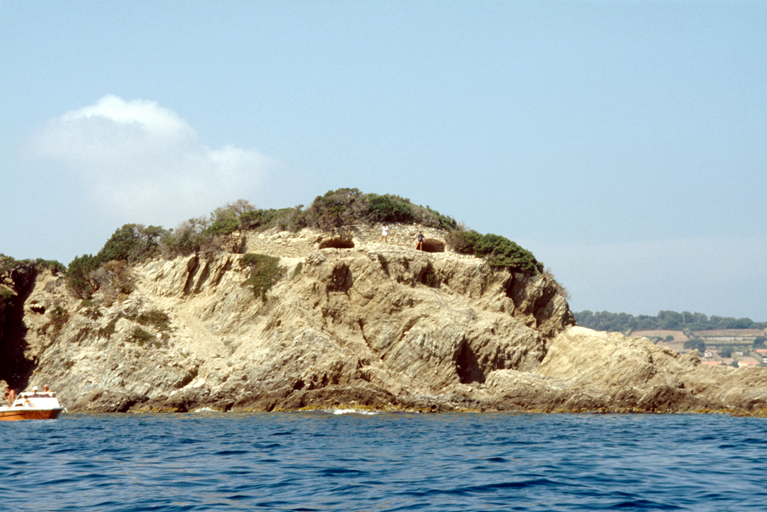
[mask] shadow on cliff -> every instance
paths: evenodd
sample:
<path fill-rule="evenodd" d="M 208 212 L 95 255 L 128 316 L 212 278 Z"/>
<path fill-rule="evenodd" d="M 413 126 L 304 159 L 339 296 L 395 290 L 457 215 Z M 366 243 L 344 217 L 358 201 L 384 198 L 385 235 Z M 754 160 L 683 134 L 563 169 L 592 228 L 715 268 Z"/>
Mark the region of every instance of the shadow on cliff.
<path fill-rule="evenodd" d="M 474 383 L 485 383 L 485 375 L 481 367 L 474 352 L 471 348 L 468 342 L 464 339 L 456 357 L 456 368 L 460 382 L 465 384 Z"/>
<path fill-rule="evenodd" d="M 25 266 L 12 270 L 10 277 L 14 284 L 16 296 L 6 299 L 4 312 L 2 316 L 2 326 L 0 330 L 0 380 L 4 380 L 14 389 L 22 390 L 26 388 L 30 377 L 36 365 L 36 359 L 25 359 L 25 352 L 28 347 L 26 340 L 27 329 L 23 321 L 24 313 L 24 304 L 32 292 L 37 273 L 33 266 Z"/>

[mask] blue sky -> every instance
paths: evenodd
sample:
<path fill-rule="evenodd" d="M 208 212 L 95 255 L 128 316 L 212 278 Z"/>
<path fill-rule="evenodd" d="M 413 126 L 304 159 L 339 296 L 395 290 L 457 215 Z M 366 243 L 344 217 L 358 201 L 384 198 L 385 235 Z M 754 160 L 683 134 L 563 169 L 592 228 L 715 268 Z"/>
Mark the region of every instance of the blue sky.
<path fill-rule="evenodd" d="M 113 232 L 126 222 L 172 227 L 241 198 L 261 207 L 309 205 L 315 196 L 339 187 L 356 187 L 365 192 L 397 194 L 456 218 L 477 231 L 504 235 L 532 251 L 571 292 L 571 308 L 653 315 L 666 308 L 767 321 L 767 1 L 468 2 L 464 1 L 352 2 L 33 2 L 0 0 L 0 174 L 2 178 L 0 253 L 15 257 L 56 259 L 66 264 L 77 255 L 97 252 Z"/>

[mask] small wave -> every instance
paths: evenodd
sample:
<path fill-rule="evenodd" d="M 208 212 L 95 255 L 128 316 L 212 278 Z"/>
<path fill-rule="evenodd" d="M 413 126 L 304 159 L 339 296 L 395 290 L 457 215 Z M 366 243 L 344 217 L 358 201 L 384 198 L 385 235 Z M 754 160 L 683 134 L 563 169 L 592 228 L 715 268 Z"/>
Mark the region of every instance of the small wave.
<path fill-rule="evenodd" d="M 324 411 L 336 415 L 352 414 L 365 415 L 375 415 L 380 414 L 376 411 L 372 411 L 352 409 L 332 409 Z"/>
<path fill-rule="evenodd" d="M 196 409 L 192 412 L 196 413 L 213 412 L 218 412 L 213 409 L 209 407 L 201 407 L 203 408 Z"/>

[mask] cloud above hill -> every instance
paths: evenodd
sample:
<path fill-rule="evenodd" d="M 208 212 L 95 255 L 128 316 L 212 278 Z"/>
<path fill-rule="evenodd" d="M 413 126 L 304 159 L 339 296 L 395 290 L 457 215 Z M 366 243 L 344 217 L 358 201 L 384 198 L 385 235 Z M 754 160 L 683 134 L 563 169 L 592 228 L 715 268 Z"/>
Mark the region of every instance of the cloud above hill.
<path fill-rule="evenodd" d="M 176 113 L 152 101 L 140 100 L 127 101 L 109 94 L 92 105 L 69 112 L 48 122 L 33 144 L 35 156 L 61 162 L 87 193 L 99 211 L 121 221 L 163 225 L 170 227 L 187 218 L 201 215 L 238 198 L 246 198 L 255 193 L 268 170 L 278 163 L 253 149 L 242 149 L 228 145 L 215 150 L 205 146 L 194 129 Z"/>

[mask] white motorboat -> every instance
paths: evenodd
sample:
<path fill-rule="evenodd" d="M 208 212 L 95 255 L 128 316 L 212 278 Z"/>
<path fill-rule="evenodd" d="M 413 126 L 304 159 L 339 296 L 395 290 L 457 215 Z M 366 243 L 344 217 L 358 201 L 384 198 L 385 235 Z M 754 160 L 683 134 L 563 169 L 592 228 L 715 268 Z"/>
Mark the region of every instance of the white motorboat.
<path fill-rule="evenodd" d="M 33 419 L 56 419 L 64 409 L 59 403 L 54 392 L 39 392 L 34 387 L 32 392 L 23 392 L 19 394 L 10 406 L 4 406 L 0 407 L 0 421 L 30 420 Z"/>

